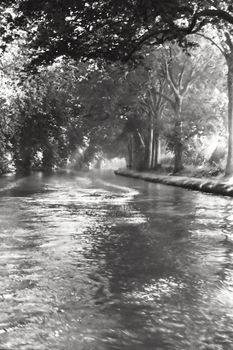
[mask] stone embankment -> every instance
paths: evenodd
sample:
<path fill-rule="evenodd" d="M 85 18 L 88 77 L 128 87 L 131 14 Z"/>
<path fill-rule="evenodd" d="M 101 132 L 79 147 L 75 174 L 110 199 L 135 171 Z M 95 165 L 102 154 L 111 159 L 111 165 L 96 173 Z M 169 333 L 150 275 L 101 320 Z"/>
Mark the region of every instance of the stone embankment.
<path fill-rule="evenodd" d="M 115 171 L 115 174 L 118 175 L 140 179 L 151 182 L 180 187 L 187 189 L 220 195 L 229 196 L 233 197 L 233 179 L 227 179 L 221 178 L 223 179 L 198 178 L 182 176 L 163 175 L 150 172 L 139 172 L 134 170 L 128 169 L 120 169 Z"/>

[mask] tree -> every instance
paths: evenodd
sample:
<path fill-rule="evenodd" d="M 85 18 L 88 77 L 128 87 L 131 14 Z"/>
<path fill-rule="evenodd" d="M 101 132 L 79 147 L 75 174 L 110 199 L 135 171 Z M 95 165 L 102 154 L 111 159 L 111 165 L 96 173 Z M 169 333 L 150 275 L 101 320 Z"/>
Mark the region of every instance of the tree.
<path fill-rule="evenodd" d="M 14 133 L 12 137 L 13 153 L 17 170 L 29 171 L 31 168 L 40 166 L 45 170 L 64 165 L 78 147 L 83 145 L 86 132 L 86 126 L 82 116 L 81 107 L 78 93 L 80 82 L 80 77 L 84 69 L 82 66 L 73 68 L 61 62 L 49 68 L 44 69 L 38 74 L 34 76 L 30 76 L 20 84 L 21 94 L 14 99 L 12 106 L 16 115 L 17 123 Z"/>
<path fill-rule="evenodd" d="M 197 58 L 189 56 L 182 51 L 178 46 L 172 45 L 167 48 L 162 50 L 162 68 L 164 71 L 164 76 L 170 88 L 168 95 L 164 96 L 172 108 L 174 116 L 174 127 L 173 138 L 175 158 L 174 161 L 174 172 L 177 172 L 183 169 L 182 156 L 184 144 L 187 135 L 185 135 L 183 126 L 184 122 L 183 114 L 183 107 L 189 91 L 201 76 L 203 79 L 203 74 L 208 67 L 209 62 L 205 63 L 207 57 L 196 49 L 195 54 Z"/>
<path fill-rule="evenodd" d="M 158 0 L 154 1 L 146 0 L 108 0 L 95 2 L 90 0 L 85 1 L 67 0 L 42 0 L 38 1 L 30 0 L 12 0 L 16 8 L 15 26 L 29 30 L 29 45 L 35 49 L 34 63 L 48 62 L 62 55 L 77 59 L 82 58 L 90 58 L 95 59 L 100 57 L 111 60 L 125 59 L 141 49 L 142 45 L 147 44 L 151 45 L 162 43 L 166 40 L 178 39 L 181 43 L 186 35 L 197 32 L 208 23 L 214 24 L 219 21 L 222 25 L 233 24 L 233 9 L 230 0 L 221 1 L 213 0 L 198 1 L 172 0 Z"/>
<path fill-rule="evenodd" d="M 230 30 L 229 26 L 222 27 L 216 24 L 216 29 L 218 30 L 214 32 L 214 36 L 210 37 L 208 33 L 200 34 L 212 43 L 216 47 L 219 49 L 225 59 L 227 66 L 227 80 L 228 102 L 228 151 L 226 168 L 225 173 L 226 176 L 229 176 L 233 174 L 233 34 L 232 30 Z"/>
<path fill-rule="evenodd" d="M 135 72 L 134 84 L 136 100 L 136 108 L 140 111 L 141 115 L 148 115 L 144 120 L 144 129 L 143 133 L 145 146 L 148 143 L 147 151 L 148 155 L 149 167 L 150 169 L 151 154 L 156 151 L 156 147 L 152 147 L 152 139 L 157 143 L 162 129 L 169 146 L 175 152 L 174 171 L 175 173 L 183 168 L 182 157 L 183 152 L 187 147 L 190 138 L 206 129 L 204 123 L 209 126 L 209 116 L 214 114 L 212 109 L 213 105 L 211 95 L 207 94 L 218 85 L 213 79 L 218 79 L 220 71 L 215 67 L 219 64 L 222 67 L 222 62 L 210 47 L 203 41 L 199 46 L 192 50 L 192 55 L 185 53 L 178 45 L 172 44 L 159 48 L 155 49 L 151 52 L 146 54 L 142 64 L 145 68 L 137 68 Z M 137 83 L 137 79 L 143 83 Z M 145 129 L 145 124 L 149 126 Z M 208 116 L 205 121 L 205 115 Z M 151 128 L 152 124 L 155 129 Z"/>
<path fill-rule="evenodd" d="M 166 83 L 160 73 L 156 58 L 153 54 L 146 56 L 142 63 L 141 67 L 137 67 L 128 73 L 125 79 L 127 93 L 124 93 L 125 103 L 126 107 L 130 103 L 130 108 L 135 118 L 128 121 L 128 127 L 131 126 L 131 134 L 133 130 L 134 144 L 138 144 L 139 148 L 144 148 L 144 167 L 151 169 L 155 169 L 160 167 L 160 144 L 161 120 L 165 104 L 164 98 L 162 96 L 167 87 Z M 132 136 L 129 140 L 129 147 L 132 151 L 135 147 L 132 143 Z"/>
<path fill-rule="evenodd" d="M 22 54 L 21 50 L 18 45 L 12 44 L 8 49 L 3 52 L 0 58 L 0 141 L 1 145 L 0 156 L 0 173 L 5 173 L 3 172 L 9 171 L 9 168 L 12 164 L 11 160 L 12 156 L 12 138 L 17 127 L 17 113 L 15 107 L 15 101 L 20 95 L 20 91 L 19 84 L 20 78 L 19 69 L 21 69 L 25 57 Z"/>

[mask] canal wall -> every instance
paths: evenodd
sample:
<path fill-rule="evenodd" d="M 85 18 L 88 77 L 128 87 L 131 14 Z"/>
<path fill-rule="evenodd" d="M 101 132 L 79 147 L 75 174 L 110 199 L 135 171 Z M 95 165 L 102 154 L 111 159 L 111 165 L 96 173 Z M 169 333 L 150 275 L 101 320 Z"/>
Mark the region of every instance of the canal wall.
<path fill-rule="evenodd" d="M 167 185 L 181 187 L 187 189 L 208 193 L 233 197 L 233 180 L 225 179 L 196 178 L 181 176 L 164 175 L 158 174 L 151 172 L 139 172 L 134 170 L 128 169 L 119 169 L 115 171 L 115 175 L 119 175 L 139 179 L 155 183 L 159 183 Z"/>

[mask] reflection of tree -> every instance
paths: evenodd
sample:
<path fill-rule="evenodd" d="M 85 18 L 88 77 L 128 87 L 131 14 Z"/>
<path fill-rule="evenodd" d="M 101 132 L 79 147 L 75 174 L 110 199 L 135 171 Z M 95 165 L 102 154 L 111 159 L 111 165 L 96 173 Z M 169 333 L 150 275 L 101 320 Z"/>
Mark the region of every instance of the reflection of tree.
<path fill-rule="evenodd" d="M 150 312 L 150 307 L 143 305 L 138 305 L 134 302 L 127 302 L 125 295 L 139 289 L 155 275 L 162 274 L 162 264 L 158 255 L 154 255 L 153 245 L 149 236 L 147 238 L 148 229 L 146 224 L 138 225 L 130 225 L 124 223 L 110 228 L 110 232 L 106 235 L 107 232 L 103 232 L 103 236 L 98 238 L 90 255 L 96 261 L 100 260 L 106 262 L 97 269 L 95 276 L 90 276 L 94 279 L 99 282 L 99 287 L 94 296 L 98 305 L 102 303 L 103 306 L 102 311 L 110 317 L 118 321 L 114 330 L 103 330 L 103 338 L 110 340 L 107 349 L 115 349 L 121 347 L 121 349 L 133 349 L 136 343 L 142 336 L 140 332 L 151 317 L 149 316 Z M 147 339 L 147 349 L 155 346 L 155 340 Z M 162 341 L 158 334 L 156 343 L 161 346 L 163 345 Z"/>

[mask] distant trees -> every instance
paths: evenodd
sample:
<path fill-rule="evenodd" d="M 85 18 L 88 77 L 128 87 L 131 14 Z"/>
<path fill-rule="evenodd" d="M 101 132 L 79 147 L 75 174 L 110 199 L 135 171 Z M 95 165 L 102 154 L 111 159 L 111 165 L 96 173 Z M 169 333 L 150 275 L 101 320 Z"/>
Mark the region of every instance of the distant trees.
<path fill-rule="evenodd" d="M 183 163 L 182 159 L 184 150 L 189 139 L 207 128 L 209 115 L 213 114 L 207 94 L 214 85 L 214 80 L 219 72 L 216 73 L 216 63 L 219 62 L 219 55 L 215 55 L 213 49 L 209 46 L 199 43 L 200 46 L 195 49 L 188 55 L 177 45 L 170 45 L 166 48 L 161 49 L 160 58 L 160 68 L 163 73 L 165 81 L 168 87 L 167 93 L 162 95 L 165 100 L 169 103 L 171 117 L 173 121 L 173 125 L 170 140 L 170 144 L 175 153 L 174 162 L 174 173 L 183 169 Z M 202 106 L 202 110 L 200 112 L 200 106 Z"/>
<path fill-rule="evenodd" d="M 232 26 L 226 25 L 224 27 L 220 24 L 218 22 L 215 26 L 215 37 L 213 38 L 207 36 L 214 46 L 218 48 L 225 58 L 227 66 L 227 80 L 228 102 L 228 153 L 227 158 L 226 169 L 225 174 L 228 176 L 233 174 L 233 35 Z"/>
<path fill-rule="evenodd" d="M 207 135 L 218 131 L 220 124 L 224 124 L 224 110 L 219 107 L 223 105 L 222 96 L 223 82 L 219 79 L 222 74 L 223 61 L 220 54 L 215 52 L 211 46 L 203 42 L 193 50 L 192 55 L 188 55 L 175 43 L 146 54 L 144 59 L 139 67 L 125 69 L 120 80 L 120 87 L 117 91 L 118 101 L 116 105 L 117 110 L 112 114 L 116 115 L 120 110 L 124 117 L 121 121 L 124 125 L 122 135 L 127 138 L 129 164 L 138 168 L 157 169 L 160 162 L 160 147 L 161 139 L 174 154 L 174 173 L 183 169 L 183 153 L 187 151 L 193 137 Z"/>

